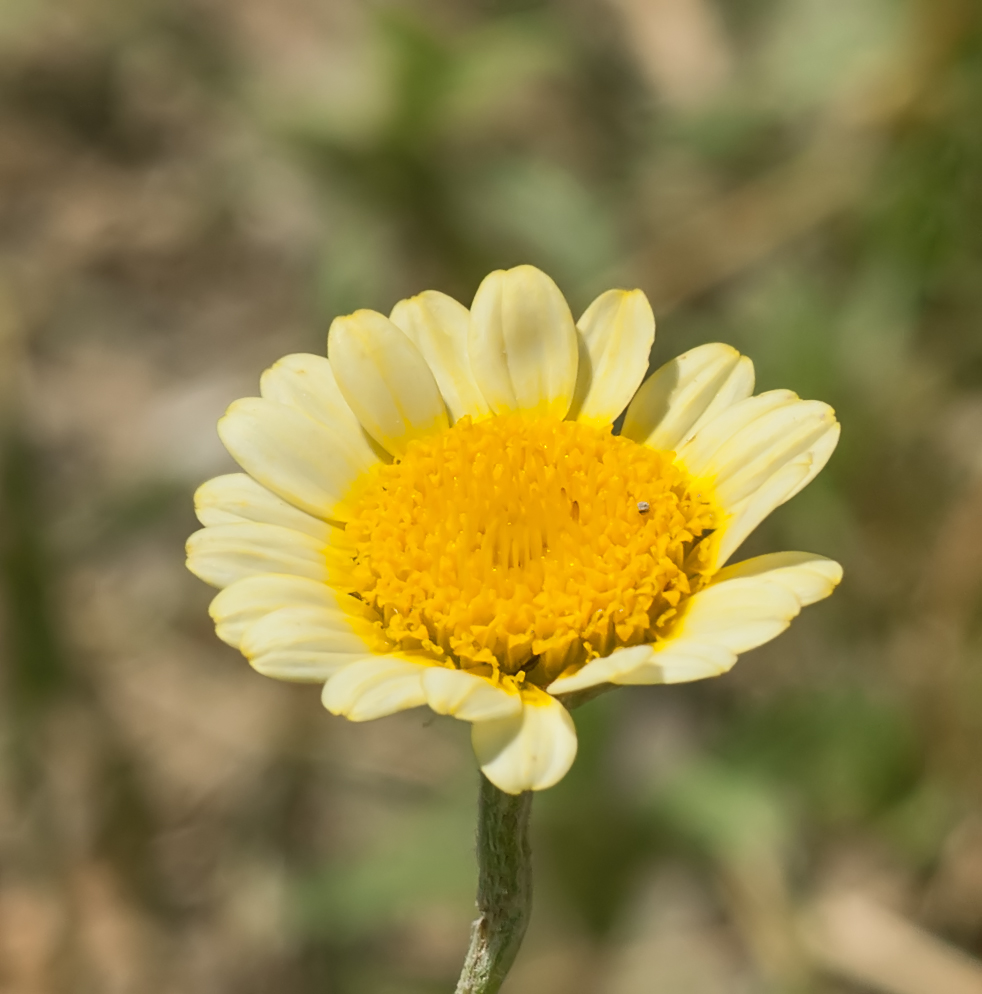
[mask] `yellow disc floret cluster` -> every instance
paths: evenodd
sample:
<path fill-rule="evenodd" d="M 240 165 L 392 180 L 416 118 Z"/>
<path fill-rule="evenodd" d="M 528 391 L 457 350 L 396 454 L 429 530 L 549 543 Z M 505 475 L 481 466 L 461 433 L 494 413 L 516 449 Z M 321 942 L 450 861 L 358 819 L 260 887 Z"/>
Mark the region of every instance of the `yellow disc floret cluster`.
<path fill-rule="evenodd" d="M 473 423 L 467 417 L 439 435 L 412 442 L 401 460 L 374 468 L 352 493 L 343 540 L 348 563 L 341 585 L 379 613 L 379 634 L 397 652 L 410 652 L 497 677 L 504 673 L 542 685 L 620 647 L 654 642 L 677 613 L 680 603 L 703 584 L 709 558 L 709 536 L 718 518 L 708 488 L 696 485 L 674 461 L 674 453 L 655 451 L 603 429 L 579 423 L 513 415 Z"/>

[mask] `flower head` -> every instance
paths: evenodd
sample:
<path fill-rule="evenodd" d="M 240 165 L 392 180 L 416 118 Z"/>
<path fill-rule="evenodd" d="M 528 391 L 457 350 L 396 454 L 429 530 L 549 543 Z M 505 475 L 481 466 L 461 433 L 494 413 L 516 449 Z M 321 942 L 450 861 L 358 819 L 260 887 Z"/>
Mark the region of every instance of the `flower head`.
<path fill-rule="evenodd" d="M 328 336 L 328 357 L 291 354 L 262 374 L 260 397 L 236 401 L 218 425 L 222 441 L 246 472 L 209 480 L 195 495 L 202 528 L 188 540 L 188 568 L 222 590 L 210 606 L 219 637 L 241 650 L 260 673 L 282 679 L 321 682 L 326 708 L 358 722 L 422 705 L 472 723 L 472 741 L 485 776 L 509 793 L 549 787 L 565 775 L 576 753 L 576 735 L 564 696 L 608 684 L 674 683 L 719 675 L 732 668 L 738 654 L 776 637 L 805 606 L 829 595 L 842 576 L 838 563 L 805 553 L 776 553 L 725 566 L 741 542 L 772 510 L 802 489 L 826 463 L 840 433 L 831 408 L 781 389 L 753 396 L 754 366 L 730 347 L 714 343 L 690 350 L 643 380 L 655 331 L 652 310 L 641 291 L 607 291 L 576 322 L 552 279 L 530 265 L 488 275 L 469 309 L 433 290 L 397 304 L 389 318 L 367 309 L 335 320 Z M 627 408 L 620 435 L 610 426 Z"/>

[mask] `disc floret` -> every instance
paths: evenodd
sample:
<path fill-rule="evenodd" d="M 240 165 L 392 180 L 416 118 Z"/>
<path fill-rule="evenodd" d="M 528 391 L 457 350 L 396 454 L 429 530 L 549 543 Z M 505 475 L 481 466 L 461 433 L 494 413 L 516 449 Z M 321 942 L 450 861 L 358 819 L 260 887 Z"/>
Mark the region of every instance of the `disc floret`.
<path fill-rule="evenodd" d="M 569 421 L 513 415 L 474 422 L 466 417 L 439 435 L 412 442 L 401 459 L 375 468 L 355 489 L 344 540 L 350 547 L 352 565 L 346 587 L 379 613 L 379 634 L 398 651 L 424 654 L 458 668 L 485 671 L 494 678 L 514 676 L 542 686 L 619 647 L 654 642 L 676 616 L 681 603 L 703 585 L 709 558 L 708 536 L 718 521 L 709 487 L 691 479 L 668 452 L 653 450 L 601 428 Z"/>

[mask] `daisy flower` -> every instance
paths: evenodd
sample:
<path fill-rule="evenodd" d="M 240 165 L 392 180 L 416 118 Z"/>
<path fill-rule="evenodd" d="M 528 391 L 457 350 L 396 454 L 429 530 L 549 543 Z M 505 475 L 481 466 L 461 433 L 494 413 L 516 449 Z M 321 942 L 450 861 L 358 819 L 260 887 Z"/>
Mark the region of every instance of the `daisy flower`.
<path fill-rule="evenodd" d="M 644 293 L 611 289 L 597 298 L 576 323 L 557 284 L 535 267 L 522 266 L 485 277 L 469 309 L 435 290 L 398 302 L 389 317 L 366 309 L 333 321 L 326 356 L 287 355 L 262 375 L 259 397 L 237 400 L 218 424 L 219 435 L 244 472 L 211 479 L 195 495 L 202 528 L 188 541 L 188 566 L 198 577 L 221 589 L 209 608 L 220 638 L 241 650 L 258 672 L 274 678 L 322 683 L 326 709 L 358 722 L 423 705 L 472 724 L 473 747 L 485 777 L 507 794 L 548 788 L 567 772 L 576 754 L 576 733 L 566 703 L 610 685 L 677 683 L 717 676 L 731 669 L 738 655 L 776 637 L 804 607 L 829 595 L 842 576 L 839 564 L 817 555 L 784 551 L 725 565 L 744 540 L 769 513 L 807 485 L 830 458 L 840 432 L 831 407 L 779 389 L 755 395 L 753 363 L 728 345 L 707 343 L 668 362 L 643 382 L 656 326 Z M 611 426 L 624 413 L 620 434 Z"/>

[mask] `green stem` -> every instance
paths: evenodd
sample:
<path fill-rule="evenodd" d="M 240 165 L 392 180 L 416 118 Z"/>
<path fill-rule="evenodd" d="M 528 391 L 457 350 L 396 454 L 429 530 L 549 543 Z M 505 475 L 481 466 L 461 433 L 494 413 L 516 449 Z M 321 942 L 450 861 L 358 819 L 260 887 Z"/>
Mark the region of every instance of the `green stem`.
<path fill-rule="evenodd" d="M 523 939 L 531 912 L 532 898 L 531 850 L 528 833 L 532 794 L 528 792 L 515 796 L 502 792 L 482 775 L 480 785 L 477 842 L 479 870 L 477 901 L 479 916 L 472 925 L 470 945 L 455 994 L 493 994 L 499 990 L 516 956 Z"/>

